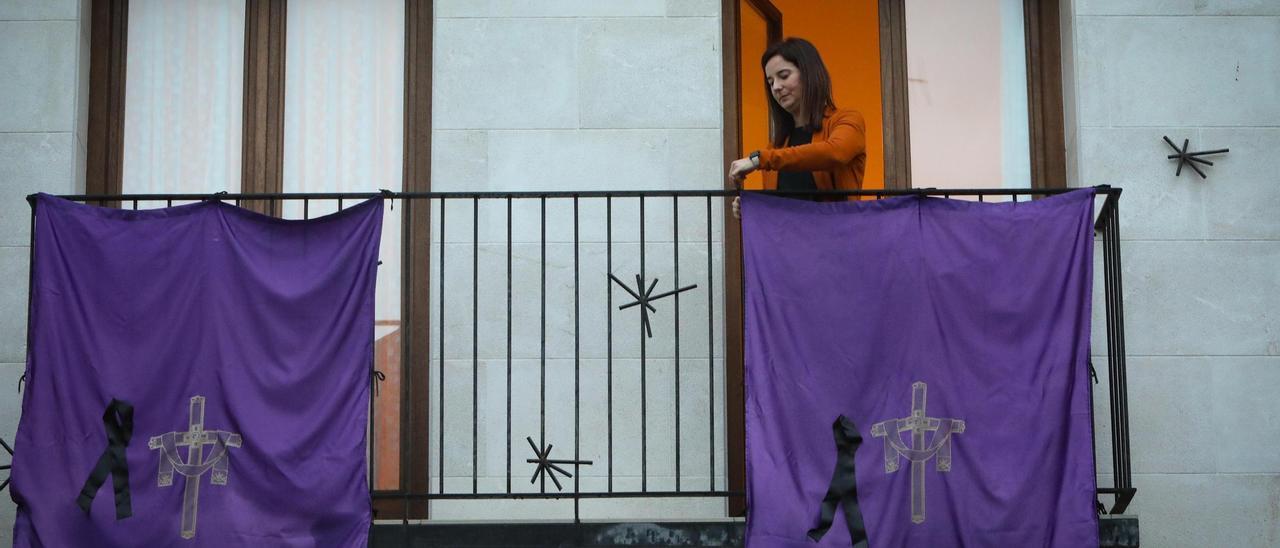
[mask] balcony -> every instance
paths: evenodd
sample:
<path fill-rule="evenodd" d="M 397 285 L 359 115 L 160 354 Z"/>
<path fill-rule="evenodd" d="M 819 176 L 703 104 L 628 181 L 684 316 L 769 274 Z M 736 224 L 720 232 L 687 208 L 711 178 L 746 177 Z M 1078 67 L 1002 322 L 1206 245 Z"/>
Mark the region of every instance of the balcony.
<path fill-rule="evenodd" d="M 374 546 L 446 545 L 469 546 L 506 545 L 517 537 L 532 545 L 740 545 L 745 504 L 742 366 L 742 263 L 738 223 L 726 213 L 732 190 L 496 193 L 381 193 L 387 200 L 378 284 L 374 390 L 369 428 L 371 493 L 375 509 Z M 1095 304 L 1095 324 L 1104 325 L 1106 363 L 1093 363 L 1095 377 L 1105 375 L 1108 395 L 1095 394 L 1095 430 L 1110 433 L 1094 445 L 1109 447 L 1112 484 L 1098 488 L 1105 546 L 1137 546 L 1137 519 L 1121 517 L 1135 493 L 1130 465 L 1117 188 L 1099 187 L 1096 229 L 1100 301 Z M 71 200 L 134 209 L 213 199 L 300 219 L 317 217 L 380 194 L 267 194 L 68 196 Z M 1061 190 L 927 190 L 846 192 L 865 200 L 908 194 L 994 202 L 1027 201 Z"/>

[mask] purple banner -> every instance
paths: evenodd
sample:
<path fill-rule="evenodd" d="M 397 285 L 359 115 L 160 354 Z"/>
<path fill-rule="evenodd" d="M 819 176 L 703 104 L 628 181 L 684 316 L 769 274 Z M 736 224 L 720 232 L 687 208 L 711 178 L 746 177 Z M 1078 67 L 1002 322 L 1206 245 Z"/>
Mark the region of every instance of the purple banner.
<path fill-rule="evenodd" d="M 365 546 L 371 517 L 366 470 L 366 442 L 374 321 L 374 289 L 382 211 L 380 198 L 310 222 L 279 220 L 215 201 L 144 212 L 95 208 L 41 194 L 37 202 L 27 381 L 12 470 L 12 496 L 18 506 L 14 535 L 15 546 Z"/>
<path fill-rule="evenodd" d="M 828 492 L 840 494 L 841 473 L 856 478 L 856 498 L 870 547 L 1077 547 L 1098 545 L 1090 388 L 1088 370 L 1093 247 L 1093 190 L 1086 189 L 1030 202 L 983 203 L 912 196 L 862 202 L 816 203 L 752 194 L 742 196 L 746 299 L 746 428 L 749 512 L 748 545 L 754 548 L 851 546 L 851 532 L 844 517 L 854 499 L 845 498 L 828 531 L 815 533 Z M 837 420 L 843 415 L 852 426 L 846 436 Z M 841 461 L 837 443 L 854 455 Z"/>

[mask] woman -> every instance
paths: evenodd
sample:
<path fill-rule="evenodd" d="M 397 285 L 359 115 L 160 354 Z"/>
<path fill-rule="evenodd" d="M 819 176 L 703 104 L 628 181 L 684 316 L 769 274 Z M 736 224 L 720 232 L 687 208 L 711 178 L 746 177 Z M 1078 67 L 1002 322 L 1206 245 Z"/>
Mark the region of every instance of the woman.
<path fill-rule="evenodd" d="M 791 37 L 771 45 L 765 52 L 761 60 L 770 101 L 770 146 L 730 163 L 728 176 L 738 184 L 751 171 L 762 170 L 765 190 L 856 190 L 861 188 L 866 164 L 865 120 L 856 110 L 836 108 L 832 97 L 830 76 L 816 48 L 804 39 Z M 739 202 L 736 197 L 732 206 L 735 217 L 739 216 Z"/>

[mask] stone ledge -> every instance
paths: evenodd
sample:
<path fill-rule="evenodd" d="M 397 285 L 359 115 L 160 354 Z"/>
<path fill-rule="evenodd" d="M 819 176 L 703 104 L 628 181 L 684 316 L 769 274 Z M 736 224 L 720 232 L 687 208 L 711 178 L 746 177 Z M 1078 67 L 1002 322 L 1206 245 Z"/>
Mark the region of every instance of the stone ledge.
<path fill-rule="evenodd" d="M 745 522 L 637 523 L 561 523 L 408 525 L 373 525 L 369 546 L 373 548 L 444 546 L 479 548 L 554 546 L 566 547 L 666 546 L 709 547 L 743 547 Z M 1139 546 L 1138 517 L 1133 515 L 1103 516 L 1100 520 L 1101 548 L 1127 548 Z"/>

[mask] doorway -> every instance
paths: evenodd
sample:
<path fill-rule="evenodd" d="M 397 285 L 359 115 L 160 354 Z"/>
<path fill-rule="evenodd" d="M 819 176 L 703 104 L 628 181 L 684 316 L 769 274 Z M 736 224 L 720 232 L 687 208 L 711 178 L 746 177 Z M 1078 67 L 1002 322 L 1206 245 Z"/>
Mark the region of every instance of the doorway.
<path fill-rule="evenodd" d="M 885 189 L 883 112 L 879 10 L 876 2 L 850 2 L 846 0 L 737 0 L 739 23 L 738 65 L 740 118 L 740 141 L 737 151 L 741 157 L 766 146 L 768 139 L 768 95 L 763 80 L 760 57 L 769 44 L 786 36 L 804 37 L 817 47 L 831 76 L 835 104 L 842 108 L 852 108 L 862 113 L 866 121 L 867 153 L 868 160 L 863 189 Z M 744 184 L 745 189 L 762 189 L 762 179 L 759 171 L 749 175 Z"/>

